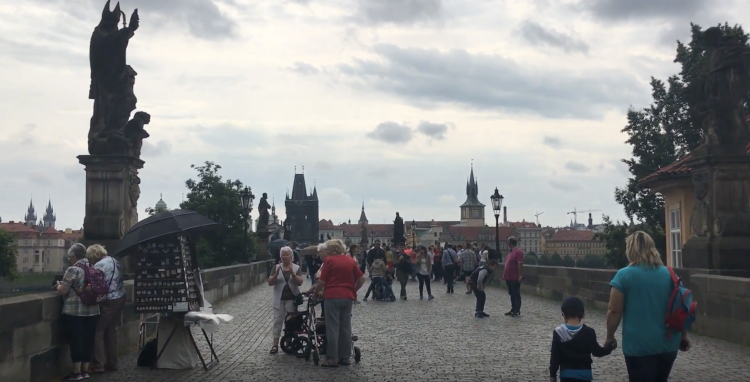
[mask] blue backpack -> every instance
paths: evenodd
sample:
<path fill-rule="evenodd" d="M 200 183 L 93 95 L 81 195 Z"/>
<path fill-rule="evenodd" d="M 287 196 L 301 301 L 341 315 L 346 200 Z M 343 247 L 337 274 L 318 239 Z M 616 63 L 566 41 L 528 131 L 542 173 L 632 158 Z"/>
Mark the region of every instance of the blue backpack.
<path fill-rule="evenodd" d="M 665 320 L 665 325 L 668 329 L 668 338 L 674 332 L 680 332 L 689 330 L 696 320 L 697 310 L 697 303 L 693 301 L 692 291 L 688 289 L 682 284 L 681 280 L 671 267 L 667 267 L 670 273 L 673 284 L 673 290 L 670 296 L 669 303 L 667 309 L 667 316 Z"/>

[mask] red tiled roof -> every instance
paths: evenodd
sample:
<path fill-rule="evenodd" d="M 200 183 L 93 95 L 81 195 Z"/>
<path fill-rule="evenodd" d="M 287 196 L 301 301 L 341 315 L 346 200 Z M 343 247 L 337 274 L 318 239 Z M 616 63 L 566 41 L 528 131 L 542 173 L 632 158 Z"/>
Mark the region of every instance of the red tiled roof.
<path fill-rule="evenodd" d="M 685 164 L 692 156 L 692 152 L 676 161 L 640 179 L 638 183 L 643 186 L 645 186 L 656 181 L 665 180 L 670 178 L 686 176 L 690 174 L 691 170 L 692 169 Z M 750 114 L 746 118 L 746 122 L 750 129 Z M 750 143 L 746 148 L 748 156 L 750 154 Z"/>
<path fill-rule="evenodd" d="M 334 223 L 330 220 L 321 219 L 319 223 L 319 229 L 322 230 L 328 230 L 338 228 L 333 224 Z"/>
<path fill-rule="evenodd" d="M 580 230 L 558 230 L 552 237 L 549 241 L 592 241 L 595 235 L 594 231 Z"/>
<path fill-rule="evenodd" d="M 13 234 L 20 233 L 38 233 L 38 231 L 22 223 L 18 223 L 14 222 L 12 223 L 0 223 L 0 228 L 8 232 Z"/>
<path fill-rule="evenodd" d="M 538 228 L 538 227 L 535 223 L 522 221 L 523 222 L 508 222 L 508 225 L 512 227 L 519 228 Z"/>

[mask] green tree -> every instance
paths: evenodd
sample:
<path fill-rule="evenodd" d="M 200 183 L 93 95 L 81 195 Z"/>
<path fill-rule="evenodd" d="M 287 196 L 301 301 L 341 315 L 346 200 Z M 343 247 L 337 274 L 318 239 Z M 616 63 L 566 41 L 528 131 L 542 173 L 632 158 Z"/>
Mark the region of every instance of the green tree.
<path fill-rule="evenodd" d="M 197 240 L 196 249 L 201 267 L 205 268 L 243 263 L 251 261 L 255 252 L 256 244 L 255 235 L 249 234 L 247 253 L 245 249 L 245 220 L 242 213 L 240 195 L 243 185 L 239 180 L 223 180 L 219 173 L 221 166 L 207 160 L 203 166 L 190 165 L 198 173 L 197 180 L 189 179 L 185 183 L 189 191 L 186 195 L 185 201 L 181 203 L 180 208 L 194 211 L 210 218 L 222 225 L 221 231 L 208 233 Z"/>
<path fill-rule="evenodd" d="M 0 278 L 8 280 L 14 280 L 17 275 L 17 246 L 16 248 L 15 240 L 11 234 L 0 228 Z"/>
<path fill-rule="evenodd" d="M 529 265 L 539 265 L 539 258 L 533 251 L 524 255 L 524 264 Z"/>
<path fill-rule="evenodd" d="M 641 223 L 644 230 L 650 233 L 659 247 L 666 248 L 666 237 L 663 233 L 665 225 L 665 219 L 663 199 L 661 195 L 639 187 L 637 181 L 688 154 L 703 142 L 702 116 L 694 97 L 688 96 L 697 89 L 704 75 L 702 71 L 705 58 L 705 52 L 701 43 L 702 35 L 702 27 L 691 23 L 692 38 L 686 45 L 678 40 L 675 60 L 681 67 L 680 73 L 669 77 L 666 82 L 651 77 L 651 84 L 653 103 L 643 110 L 630 109 L 627 114 L 627 124 L 622 131 L 628 135 L 627 143 L 632 146 L 632 158 L 622 160 L 628 167 L 631 175 L 626 186 L 615 190 L 615 200 L 623 206 L 626 214 L 631 221 L 636 220 Z M 726 24 L 718 26 L 725 35 L 737 35 L 746 45 L 748 38 L 741 26 L 730 26 Z M 620 260 L 608 257 L 608 264 L 621 264 Z M 612 224 L 621 230 L 620 223 Z M 624 243 L 618 243 L 616 247 L 624 247 Z M 624 238 L 623 234 L 614 236 Z"/>
<path fill-rule="evenodd" d="M 559 254 L 555 253 L 550 257 L 550 265 L 552 266 L 556 266 L 558 267 L 563 266 L 563 260 L 562 258 Z"/>
<path fill-rule="evenodd" d="M 542 266 L 549 266 L 551 265 L 551 261 L 549 257 L 545 255 L 540 255 L 539 258 L 539 262 L 538 264 Z"/>
<path fill-rule="evenodd" d="M 576 267 L 582 268 L 601 269 L 606 268 L 606 262 L 604 256 L 589 254 L 584 257 L 583 259 L 579 259 L 576 263 Z"/>
<path fill-rule="evenodd" d="M 574 259 L 569 255 L 567 255 L 562 258 L 562 266 L 567 267 L 575 267 L 576 263 Z"/>

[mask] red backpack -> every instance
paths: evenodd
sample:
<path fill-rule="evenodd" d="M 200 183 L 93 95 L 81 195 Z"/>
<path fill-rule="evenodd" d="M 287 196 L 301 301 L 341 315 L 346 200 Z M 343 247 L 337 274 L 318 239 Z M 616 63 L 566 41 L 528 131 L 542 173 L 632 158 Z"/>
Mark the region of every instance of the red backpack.
<path fill-rule="evenodd" d="M 75 265 L 84 271 L 84 277 L 83 286 L 80 291 L 73 289 L 84 305 L 98 305 L 107 300 L 109 291 L 109 285 L 112 281 L 110 278 L 110 283 L 106 283 L 104 272 L 91 266 L 80 264 Z"/>

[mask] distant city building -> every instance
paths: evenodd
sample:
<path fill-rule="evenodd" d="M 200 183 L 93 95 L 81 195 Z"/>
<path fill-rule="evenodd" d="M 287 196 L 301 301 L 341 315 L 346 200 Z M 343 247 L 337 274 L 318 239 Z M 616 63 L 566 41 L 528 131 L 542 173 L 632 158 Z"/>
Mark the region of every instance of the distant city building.
<path fill-rule="evenodd" d="M 37 221 L 37 216 L 32 200 L 22 221 L 9 221 L 4 223 L 0 220 L 0 229 L 9 233 L 14 237 L 18 251 L 17 268 L 18 272 L 57 273 L 62 272 L 67 267 L 66 258 L 68 247 L 84 238 L 82 230 L 67 229 L 63 231 L 55 229 L 56 216 L 50 200 L 41 220 Z"/>
<path fill-rule="evenodd" d="M 286 215 L 285 225 L 291 225 L 291 240 L 295 241 L 301 244 L 306 243 L 317 243 L 319 240 L 319 203 L 316 186 L 309 194 L 307 189 L 304 174 L 295 174 L 291 197 L 287 192 L 285 203 Z"/>
<path fill-rule="evenodd" d="M 595 232 L 587 230 L 558 229 L 553 235 L 545 240 L 544 250 L 544 254 L 549 256 L 555 254 L 562 256 L 568 255 L 572 257 L 582 257 L 588 255 L 604 255 L 606 252 L 605 242 L 595 239 Z"/>
<path fill-rule="evenodd" d="M 466 201 L 460 206 L 461 218 L 461 225 L 466 226 L 481 227 L 485 226 L 485 205 L 478 200 L 478 183 L 475 178 L 473 171 L 473 164 L 472 166 L 469 179 L 467 180 L 466 191 Z"/>
<path fill-rule="evenodd" d="M 519 246 L 525 254 L 526 253 L 533 252 L 537 254 L 543 253 L 543 245 L 542 228 L 534 223 L 523 220 L 520 222 L 509 222 L 508 226 L 515 228 Z"/>
<path fill-rule="evenodd" d="M 155 205 L 154 209 L 156 214 L 163 212 L 168 211 L 168 207 L 166 203 L 163 199 L 163 195 L 161 194 L 160 193 L 160 198 L 158 202 Z"/>

